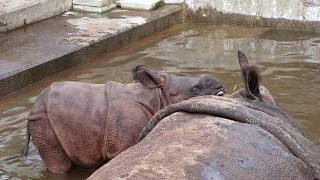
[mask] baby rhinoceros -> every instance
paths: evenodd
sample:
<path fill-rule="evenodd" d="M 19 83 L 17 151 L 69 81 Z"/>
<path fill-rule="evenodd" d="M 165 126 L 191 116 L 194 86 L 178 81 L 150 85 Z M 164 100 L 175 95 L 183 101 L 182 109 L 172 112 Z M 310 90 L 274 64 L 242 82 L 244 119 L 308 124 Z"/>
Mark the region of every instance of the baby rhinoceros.
<path fill-rule="evenodd" d="M 164 107 L 196 96 L 207 95 L 224 95 L 224 87 L 220 81 L 208 75 L 202 75 L 191 77 L 186 77 L 170 75 L 165 73 L 155 71 L 140 65 L 133 69 L 133 78 L 138 82 L 126 85 L 111 81 L 106 82 L 106 84 L 92 84 L 77 82 L 60 82 L 54 83 L 42 92 L 37 99 L 33 108 L 28 117 L 28 121 L 27 132 L 28 130 L 27 144 L 22 154 L 27 157 L 28 149 L 28 145 L 31 137 L 49 171 L 53 173 L 65 173 L 70 169 L 72 164 L 85 168 L 92 169 L 99 167 L 124 150 L 137 143 L 139 133 L 155 113 Z"/>

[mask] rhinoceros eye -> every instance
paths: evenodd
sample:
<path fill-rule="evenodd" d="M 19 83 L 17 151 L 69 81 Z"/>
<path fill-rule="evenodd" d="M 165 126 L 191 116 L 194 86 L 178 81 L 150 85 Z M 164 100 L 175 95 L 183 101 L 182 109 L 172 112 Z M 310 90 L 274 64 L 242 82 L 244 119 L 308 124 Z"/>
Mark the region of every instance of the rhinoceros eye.
<path fill-rule="evenodd" d="M 197 85 L 195 86 L 193 86 L 191 90 L 191 93 L 194 95 L 199 95 L 201 91 L 199 86 Z"/>
<path fill-rule="evenodd" d="M 213 85 L 215 83 L 211 80 L 209 79 L 204 82 L 205 87 L 209 87 Z"/>

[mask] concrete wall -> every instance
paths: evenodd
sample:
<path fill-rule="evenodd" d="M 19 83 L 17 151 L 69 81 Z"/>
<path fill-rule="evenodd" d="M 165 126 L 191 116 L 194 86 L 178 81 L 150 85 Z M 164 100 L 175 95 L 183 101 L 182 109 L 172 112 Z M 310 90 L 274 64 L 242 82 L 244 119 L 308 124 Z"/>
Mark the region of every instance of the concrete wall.
<path fill-rule="evenodd" d="M 72 0 L 0 0 L 0 32 L 11 30 L 18 27 L 48 18 L 62 13 L 71 9 L 72 5 Z"/>
<path fill-rule="evenodd" d="M 296 20 L 320 21 L 320 6 L 310 7 L 308 7 L 305 5 L 309 0 L 251 0 L 185 0 L 185 2 L 189 8 L 195 11 L 201 8 L 211 8 L 215 9 L 224 13 L 237 13 L 247 15 L 260 16 L 268 18 L 282 18 Z M 167 3 L 176 3 L 183 2 L 183 0 L 166 0 Z M 313 0 L 316 4 L 316 1 L 320 5 L 320 0 Z"/>
<path fill-rule="evenodd" d="M 188 19 L 194 22 L 209 23 L 227 23 L 243 25 L 249 25 L 254 26 L 254 25 L 266 27 L 282 29 L 309 30 L 307 31 L 320 31 L 320 0 L 247 0 L 164 0 L 168 3 L 179 3 L 184 2 L 188 8 Z"/>

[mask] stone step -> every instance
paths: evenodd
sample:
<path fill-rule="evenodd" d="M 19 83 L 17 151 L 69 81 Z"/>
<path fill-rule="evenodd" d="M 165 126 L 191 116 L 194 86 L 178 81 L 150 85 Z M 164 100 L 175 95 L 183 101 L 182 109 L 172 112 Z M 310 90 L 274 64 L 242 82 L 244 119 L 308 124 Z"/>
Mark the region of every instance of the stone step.
<path fill-rule="evenodd" d="M 116 4 L 115 4 L 108 6 L 96 7 L 98 6 L 89 6 L 85 5 L 73 4 L 73 10 L 78 11 L 88 12 L 97 13 L 102 13 L 112 10 L 116 7 Z"/>
<path fill-rule="evenodd" d="M 155 9 L 159 7 L 164 5 L 164 1 L 162 0 L 120 0 L 119 3 L 122 8 L 133 9 L 146 10 L 150 10 Z"/>
<path fill-rule="evenodd" d="M 97 13 L 101 13 L 114 9 L 117 5 L 116 0 L 73 0 L 73 10 L 80 11 Z"/>
<path fill-rule="evenodd" d="M 119 4 L 122 8 L 128 9 L 145 10 L 147 11 L 152 10 L 164 5 L 164 1 L 162 0 L 138 0 L 140 1 L 134 0 L 121 0 L 117 2 L 116 0 L 73 0 L 73 9 L 79 11 L 92 12 L 97 13 L 101 13 L 110 10 L 114 8 Z"/>

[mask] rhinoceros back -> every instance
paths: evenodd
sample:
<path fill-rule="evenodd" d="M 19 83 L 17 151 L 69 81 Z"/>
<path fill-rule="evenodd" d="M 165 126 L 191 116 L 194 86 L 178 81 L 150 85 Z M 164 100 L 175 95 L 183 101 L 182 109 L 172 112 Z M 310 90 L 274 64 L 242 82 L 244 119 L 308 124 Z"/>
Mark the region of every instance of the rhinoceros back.
<path fill-rule="evenodd" d="M 74 163 L 83 167 L 94 168 L 100 165 L 104 162 L 102 148 L 104 141 L 104 129 L 107 109 L 107 105 L 105 101 L 105 89 L 103 84 L 91 84 L 76 82 L 60 82 L 58 83 L 53 83 L 50 87 L 48 93 L 47 107 L 48 117 L 52 127 L 60 142 L 68 156 L 72 161 Z"/>

